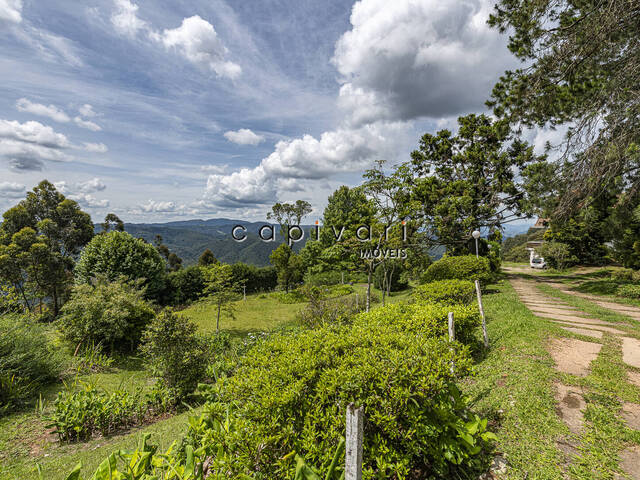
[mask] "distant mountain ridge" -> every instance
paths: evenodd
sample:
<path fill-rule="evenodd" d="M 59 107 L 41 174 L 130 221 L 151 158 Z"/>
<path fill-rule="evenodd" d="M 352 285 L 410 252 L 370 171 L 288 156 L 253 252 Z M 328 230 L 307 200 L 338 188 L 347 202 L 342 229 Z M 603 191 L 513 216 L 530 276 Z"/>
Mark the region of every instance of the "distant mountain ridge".
<path fill-rule="evenodd" d="M 267 222 L 251 222 L 242 220 L 223 218 L 214 218 L 210 219 L 196 219 L 158 223 L 125 223 L 125 230 L 135 237 L 143 238 L 153 244 L 157 235 L 161 235 L 165 244 L 174 252 L 183 259 L 184 265 L 191 265 L 197 263 L 199 257 L 206 249 L 210 249 L 218 260 L 227 263 L 242 262 L 259 266 L 269 265 L 269 255 L 282 241 L 277 226 Z M 526 232 L 532 224 L 508 224 L 504 226 L 504 237 L 508 238 Z M 276 233 L 276 242 L 264 242 L 258 236 L 258 229 L 264 225 L 274 225 Z M 242 242 L 235 241 L 230 234 L 235 225 L 243 225 L 247 230 L 247 239 Z M 305 233 L 305 240 L 297 243 L 293 249 L 300 250 L 308 238 L 309 232 L 312 225 L 303 225 Z M 442 253 L 436 246 L 433 253 L 434 259 L 441 257 Z M 99 231 L 99 225 L 95 225 Z"/>
<path fill-rule="evenodd" d="M 269 265 L 269 255 L 282 241 L 278 232 L 279 228 L 275 224 L 276 240 L 272 242 L 264 242 L 258 236 L 258 229 L 264 225 L 273 225 L 268 222 L 252 222 L 222 218 L 215 218 L 206 220 L 198 219 L 160 223 L 125 223 L 125 231 L 136 237 L 142 238 L 153 244 L 157 235 L 161 235 L 168 248 L 182 258 L 185 265 L 195 264 L 200 256 L 206 249 L 210 249 L 218 260 L 227 263 L 242 262 L 259 266 Z M 231 233 L 235 225 L 243 225 L 246 229 L 246 240 L 239 242 L 233 239 Z M 293 248 L 298 251 L 305 241 L 301 241 Z M 306 238 L 311 226 L 304 226 Z"/>

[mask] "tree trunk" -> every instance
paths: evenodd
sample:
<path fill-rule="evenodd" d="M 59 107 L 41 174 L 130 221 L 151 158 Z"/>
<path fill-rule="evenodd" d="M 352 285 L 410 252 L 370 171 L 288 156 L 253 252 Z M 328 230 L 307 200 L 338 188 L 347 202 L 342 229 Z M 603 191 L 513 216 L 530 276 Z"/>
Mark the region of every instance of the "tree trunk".
<path fill-rule="evenodd" d="M 219 324 L 221 312 L 221 303 L 218 303 L 217 313 L 216 326 L 216 333 L 219 333 Z"/>
<path fill-rule="evenodd" d="M 58 302 L 58 298 L 57 289 L 54 285 L 52 294 L 53 300 L 54 319 L 55 318 L 57 318 L 59 311 Z"/>
<path fill-rule="evenodd" d="M 371 294 L 372 272 L 371 269 L 372 271 L 371 265 L 369 266 L 368 275 L 367 291 L 366 302 L 366 312 L 370 312 Z"/>

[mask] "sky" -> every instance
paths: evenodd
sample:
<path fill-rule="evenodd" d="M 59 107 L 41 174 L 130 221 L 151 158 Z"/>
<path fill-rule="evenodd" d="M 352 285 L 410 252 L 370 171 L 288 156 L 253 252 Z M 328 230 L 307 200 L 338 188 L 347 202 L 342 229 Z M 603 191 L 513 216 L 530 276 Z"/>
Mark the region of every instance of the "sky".
<path fill-rule="evenodd" d="M 320 218 L 328 196 L 340 185 L 359 185 L 364 170 L 382 158 L 391 165 L 406 161 L 423 133 L 455 128 L 457 116 L 472 112 L 486 112 L 485 102 L 501 73 L 518 65 L 506 48 L 507 38 L 485 24 L 494 3 L 481 0 L 322 0 L 249 0 L 230 2 L 219 0 L 84 0 L 0 0 L 0 211 L 12 206 L 44 178 L 90 213 L 96 223 L 111 211 L 127 222 L 150 222 L 219 217 L 261 221 L 275 201 L 308 200 L 315 209 L 309 219 Z M 534 132 L 531 140 L 540 146 L 555 133 Z"/>

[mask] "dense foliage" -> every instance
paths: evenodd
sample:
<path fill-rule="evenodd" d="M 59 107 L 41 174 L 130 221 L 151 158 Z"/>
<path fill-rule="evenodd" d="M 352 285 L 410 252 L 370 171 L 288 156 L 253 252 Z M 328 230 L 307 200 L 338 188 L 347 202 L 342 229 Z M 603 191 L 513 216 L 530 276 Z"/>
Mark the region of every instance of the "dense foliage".
<path fill-rule="evenodd" d="M 197 300 L 203 296 L 205 287 L 205 278 L 201 266 L 191 266 L 171 272 L 167 276 L 161 300 L 164 305 L 183 305 L 193 301 Z"/>
<path fill-rule="evenodd" d="M 275 267 L 258 267 L 244 263 L 239 262 L 231 265 L 233 278 L 233 283 L 246 287 L 246 293 L 253 293 L 261 291 L 270 291 L 276 288 L 277 284 L 277 271 Z"/>
<path fill-rule="evenodd" d="M 79 283 L 89 283 L 100 274 L 104 276 L 112 282 L 122 276 L 129 280 L 144 279 L 147 296 L 151 298 L 157 298 L 163 290 L 165 278 L 165 261 L 154 246 L 132 236 L 125 232 L 114 231 L 101 235 L 97 235 L 84 249 L 76 265 L 75 271 L 76 279 Z"/>
<path fill-rule="evenodd" d="M 111 351 L 127 351 L 132 352 L 138 347 L 143 330 L 154 316 L 154 311 L 144 299 L 144 290 L 137 288 L 136 284 L 122 279 L 112 282 L 107 281 L 105 277 L 99 277 L 93 284 L 81 284 L 74 286 L 70 300 L 64 305 L 59 323 L 59 327 L 65 338 L 77 345 L 99 344 Z"/>
<path fill-rule="evenodd" d="M 638 113 L 640 53 L 640 43 L 638 35 L 640 7 L 637 1 L 617 0 L 606 2 L 568 2 L 516 0 L 499 0 L 489 23 L 503 32 L 509 32 L 509 50 L 522 61 L 523 66 L 513 71 L 507 71 L 494 88 L 490 104 L 496 115 L 520 126 L 556 126 L 566 124 L 571 126 L 561 148 L 563 165 L 550 165 L 551 179 L 557 179 L 570 186 L 561 192 L 562 198 L 556 211 L 565 215 L 581 210 L 617 177 L 621 177 L 631 192 L 638 193 L 638 139 L 640 135 L 640 117 Z"/>
<path fill-rule="evenodd" d="M 406 479 L 411 471 L 428 471 L 444 474 L 457 464 L 468 464 L 481 447 L 480 432 L 469 427 L 476 421 L 454 384 L 455 376 L 466 374 L 472 365 L 466 348 L 458 343 L 454 352 L 446 338 L 448 308 L 435 305 L 398 306 L 394 305 L 360 315 L 352 326 L 327 325 L 293 335 L 279 334 L 257 345 L 242 360 L 234 376 L 223 382 L 215 398 L 234 407 L 235 428 L 222 432 L 214 428 L 201 430 L 197 441 L 206 444 L 219 463 L 217 471 L 233 475 L 248 473 L 255 478 L 286 478 L 293 475 L 294 466 L 288 454 L 295 450 L 314 465 L 327 465 L 344 431 L 344 410 L 350 402 L 364 405 L 367 422 L 365 429 L 365 478 L 395 476 Z M 461 340 L 468 341 L 479 320 L 477 311 L 468 307 L 454 307 Z M 225 419 L 225 406 L 213 404 L 209 411 L 209 422 L 214 424 Z M 456 366 L 452 375 L 451 364 L 453 359 Z"/>
<path fill-rule="evenodd" d="M 93 226 L 90 216 L 81 210 L 76 202 L 66 198 L 49 182 L 44 180 L 28 193 L 26 198 L 3 214 L 3 220 L 0 226 L 0 281 L 10 283 L 20 295 L 25 306 L 29 309 L 34 308 L 36 299 L 47 297 L 50 301 L 53 317 L 57 316 L 59 309 L 66 298 L 72 278 L 73 258 L 79 251 L 93 236 Z"/>
<path fill-rule="evenodd" d="M 467 280 L 452 279 L 448 280 L 444 280 L 434 281 L 417 287 L 412 291 L 412 295 L 416 302 L 431 303 L 441 303 L 449 305 L 454 305 L 458 304 L 465 305 L 470 305 L 476 297 L 476 292 L 474 283 Z"/>
<path fill-rule="evenodd" d="M 47 333 L 44 327 L 24 317 L 16 315 L 0 316 L 0 416 L 9 409 L 29 401 L 38 390 L 59 376 L 62 370 L 62 360 L 57 350 L 49 343 Z"/>
<path fill-rule="evenodd" d="M 66 390 L 59 393 L 54 403 L 54 410 L 49 417 L 50 427 L 54 427 L 60 441 L 66 442 L 77 441 L 87 441 L 95 432 L 105 436 L 116 433 L 118 431 L 141 423 L 148 412 L 148 405 L 144 402 L 140 390 L 132 394 L 125 390 L 117 390 L 111 393 L 101 390 L 90 384 L 84 384 L 78 391 Z"/>
<path fill-rule="evenodd" d="M 430 265 L 422 277 L 422 282 L 427 283 L 439 280 L 455 279 L 476 281 L 478 279 L 483 286 L 491 282 L 492 278 L 489 262 L 485 257 L 476 258 L 476 255 L 466 255 L 464 256 L 446 256 Z"/>
<path fill-rule="evenodd" d="M 213 361 L 211 343 L 209 339 L 198 333 L 196 325 L 188 319 L 167 309 L 155 317 L 143 334 L 142 352 L 153 372 L 179 399 L 192 392 L 200 381 L 204 378 L 208 364 Z"/>

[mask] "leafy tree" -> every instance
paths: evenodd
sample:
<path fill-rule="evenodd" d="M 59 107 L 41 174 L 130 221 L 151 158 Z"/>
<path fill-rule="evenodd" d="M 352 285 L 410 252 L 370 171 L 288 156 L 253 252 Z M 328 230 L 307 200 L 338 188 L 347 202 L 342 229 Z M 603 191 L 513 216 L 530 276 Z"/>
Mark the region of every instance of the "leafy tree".
<path fill-rule="evenodd" d="M 284 243 L 274 250 L 270 256 L 270 261 L 277 271 L 278 283 L 288 292 L 292 284 L 299 282 L 302 278 L 304 272 L 302 270 L 302 262 L 299 255 L 295 254 L 289 245 Z"/>
<path fill-rule="evenodd" d="M 113 231 L 106 234 L 96 236 L 83 250 L 75 269 L 76 280 L 80 283 L 91 283 L 93 279 L 100 275 L 104 275 L 110 281 L 114 281 L 122 276 L 129 280 L 145 279 L 144 285 L 149 298 L 158 298 L 164 286 L 165 276 L 165 263 L 155 247 L 139 239 L 135 238 L 126 232 Z"/>
<path fill-rule="evenodd" d="M 207 296 L 206 301 L 214 304 L 216 308 L 216 332 L 219 332 L 219 326 L 221 315 L 223 311 L 231 318 L 234 318 L 235 308 L 234 301 L 238 299 L 238 291 L 240 287 L 234 280 L 233 270 L 230 265 L 220 264 L 216 264 L 203 269 L 205 284 L 204 294 Z"/>
<path fill-rule="evenodd" d="M 96 279 L 95 284 L 82 284 L 74 286 L 70 300 L 64 305 L 59 325 L 64 337 L 78 346 L 92 344 L 99 344 L 113 352 L 117 350 L 121 351 L 125 350 L 134 351 L 137 347 L 144 329 L 154 316 L 154 312 L 150 305 L 144 300 L 144 290 L 140 288 L 140 282 L 128 282 L 122 278 L 110 283 L 103 275 Z"/>
<path fill-rule="evenodd" d="M 28 294 L 29 289 L 37 295 L 50 298 L 54 316 L 58 314 L 68 292 L 75 255 L 92 238 L 94 229 L 90 216 L 81 210 L 75 201 L 67 199 L 49 182 L 44 179 L 21 202 L 3 214 L 3 221 L 0 227 L 0 278 L 12 284 L 20 294 L 27 307 L 33 306 Z"/>
<path fill-rule="evenodd" d="M 571 2 L 512 0 L 499 0 L 488 23 L 503 32 L 510 31 L 509 48 L 526 66 L 504 74 L 494 88 L 489 106 L 493 106 L 496 115 L 522 127 L 569 125 L 568 133 L 560 148 L 566 178 L 560 180 L 571 183 L 571 188 L 564 191 L 556 212 L 564 217 L 582 209 L 616 178 L 622 177 L 631 191 L 638 192 L 640 185 L 640 151 L 638 147 L 640 135 L 640 83 L 637 78 L 640 67 L 640 43 L 638 34 L 640 5 L 626 0 Z M 626 198 L 634 202 L 635 194 Z"/>
<path fill-rule="evenodd" d="M 561 270 L 578 263 L 579 259 L 574 255 L 572 255 L 569 245 L 556 241 L 550 241 L 544 243 L 539 250 L 540 255 L 544 258 L 546 263 L 553 268 Z"/>
<path fill-rule="evenodd" d="M 211 360 L 211 349 L 208 340 L 197 333 L 197 325 L 184 316 L 179 315 L 169 310 L 165 310 L 155 317 L 143 334 L 141 350 L 156 376 L 162 379 L 165 384 L 176 393 L 178 398 L 182 398 L 194 390 L 198 383 L 205 375 L 208 364 Z"/>
<path fill-rule="evenodd" d="M 123 232 L 125 229 L 123 221 L 114 213 L 110 213 L 105 216 L 104 222 L 101 224 L 102 232 L 107 233 L 112 230 Z"/>
<path fill-rule="evenodd" d="M 168 271 L 176 272 L 182 268 L 182 259 L 178 255 L 173 252 L 171 252 L 167 245 L 163 244 L 163 237 L 158 234 L 155 239 L 155 245 L 158 251 L 165 259 L 167 263 L 167 267 Z"/>
<path fill-rule="evenodd" d="M 231 265 L 233 276 L 233 280 L 237 285 L 246 287 L 246 292 L 249 293 L 272 290 L 277 286 L 277 270 L 273 267 L 258 267 L 240 262 Z"/>
<path fill-rule="evenodd" d="M 300 224 L 303 218 L 312 212 L 312 207 L 308 202 L 301 200 L 297 200 L 294 204 L 286 203 L 276 203 L 272 208 L 271 212 L 267 212 L 267 219 L 275 219 L 281 227 L 281 233 L 284 237 L 286 242 L 290 244 L 289 231 L 290 227 Z"/>
<path fill-rule="evenodd" d="M 215 257 L 213 253 L 210 249 L 206 249 L 199 258 L 198 263 L 198 265 L 203 266 L 207 266 L 212 265 L 218 263 L 218 261 Z"/>
<path fill-rule="evenodd" d="M 472 114 L 458 119 L 459 131 L 455 136 L 448 130 L 441 130 L 434 135 L 426 134 L 422 137 L 419 149 L 411 153 L 411 162 L 402 166 L 400 171 L 411 190 L 411 217 L 418 224 L 417 228 L 426 234 L 426 241 L 445 245 L 450 253 L 455 255 L 471 253 L 471 232 L 482 227 L 499 228 L 502 224 L 525 215 L 531 215 L 532 204 L 527 192 L 529 176 L 540 165 L 544 165 L 544 157 L 534 156 L 533 147 L 518 139 L 512 139 L 509 124 L 506 120 L 492 121 L 488 116 Z"/>
<path fill-rule="evenodd" d="M 172 272 L 167 275 L 166 286 L 162 296 L 162 303 L 165 305 L 183 305 L 189 302 L 197 300 L 204 294 L 205 280 L 202 267 L 198 266 L 192 266 Z"/>

